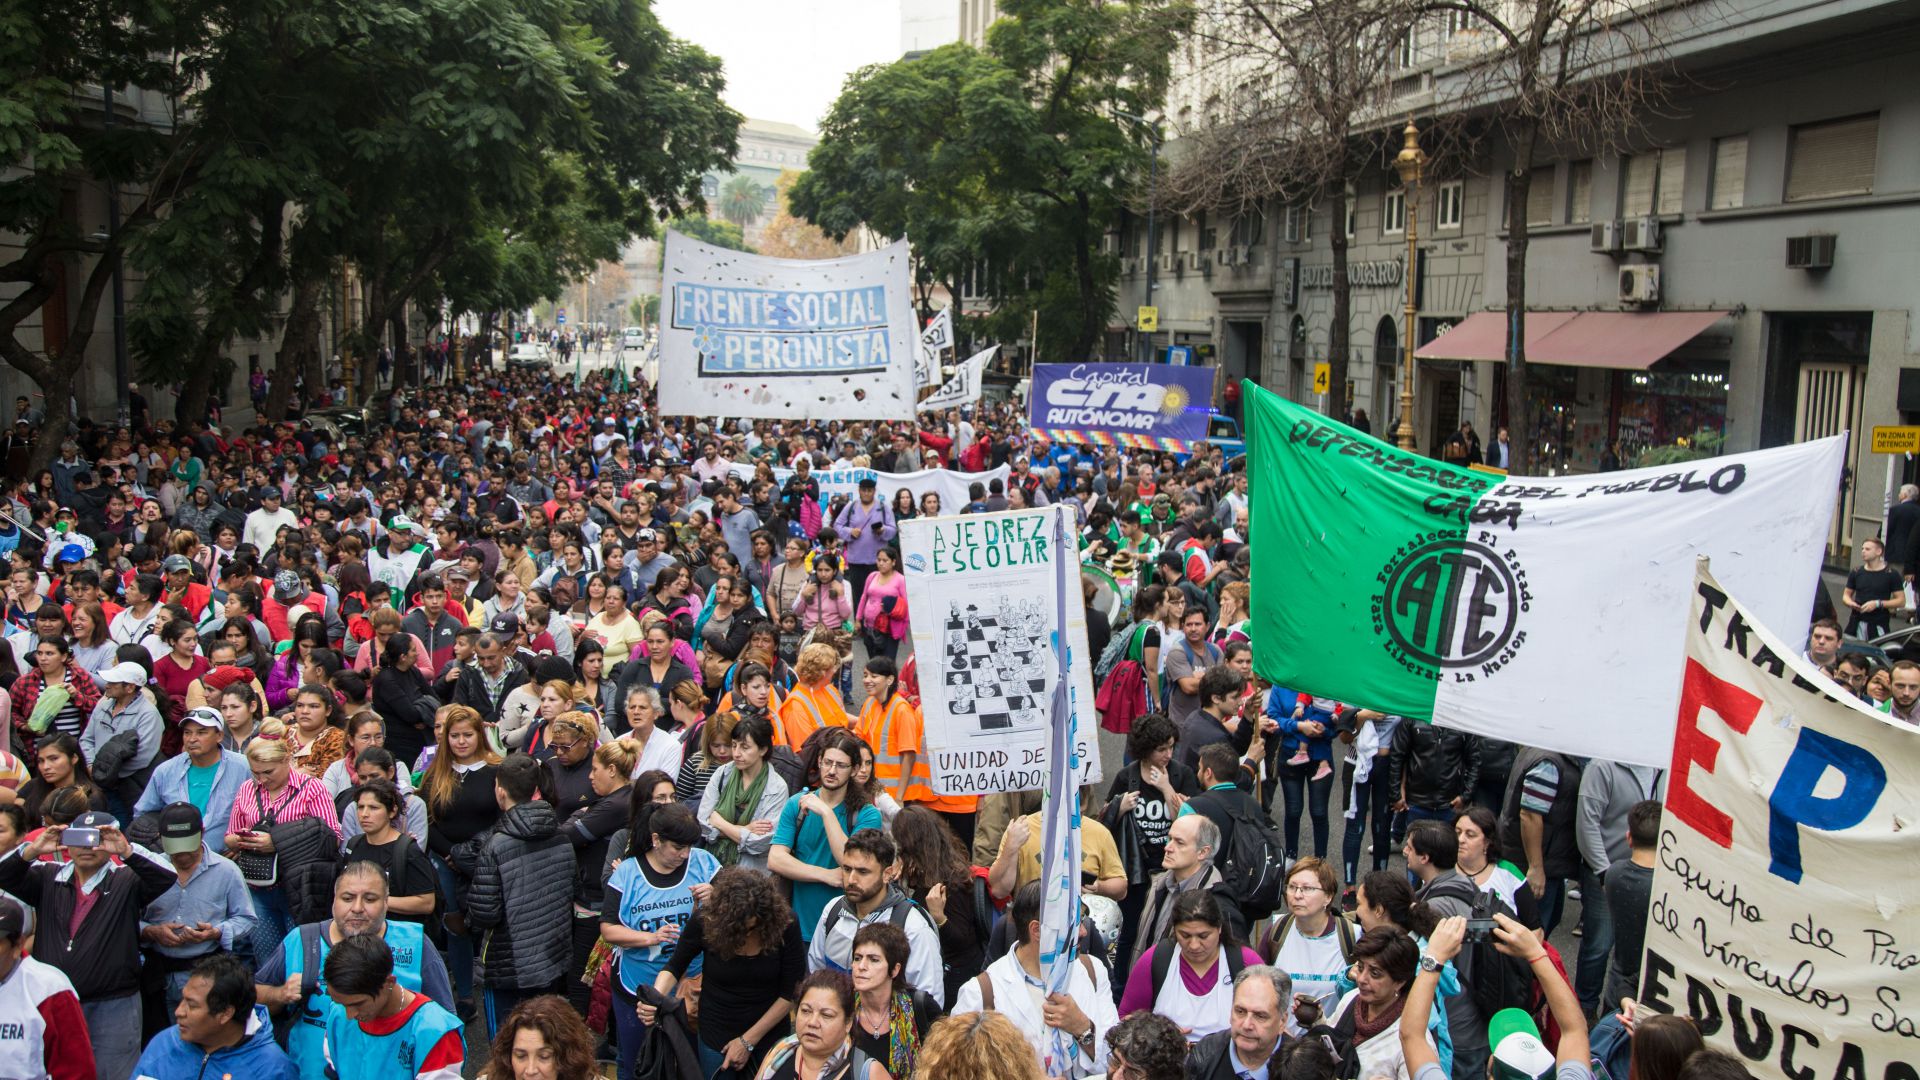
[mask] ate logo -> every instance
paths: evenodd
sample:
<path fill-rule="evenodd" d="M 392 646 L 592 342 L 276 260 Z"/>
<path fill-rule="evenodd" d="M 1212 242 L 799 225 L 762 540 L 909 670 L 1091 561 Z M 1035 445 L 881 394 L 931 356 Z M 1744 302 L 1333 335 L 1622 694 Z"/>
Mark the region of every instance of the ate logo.
<path fill-rule="evenodd" d="M 1526 639 L 1519 620 L 1532 604 L 1525 577 L 1511 550 L 1503 552 L 1491 542 L 1498 539 L 1483 531 L 1474 539 L 1436 533 L 1400 551 L 1378 576 L 1382 589 L 1374 607 L 1374 624 L 1385 648 L 1406 668 L 1436 677 L 1444 670 L 1463 681 L 1499 670 Z"/>

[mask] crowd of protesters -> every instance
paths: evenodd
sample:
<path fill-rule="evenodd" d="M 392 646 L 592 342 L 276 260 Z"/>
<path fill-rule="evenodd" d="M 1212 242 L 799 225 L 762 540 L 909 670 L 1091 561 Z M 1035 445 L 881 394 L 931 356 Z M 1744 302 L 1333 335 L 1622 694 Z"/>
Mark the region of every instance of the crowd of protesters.
<path fill-rule="evenodd" d="M 10 485 L 11 561 L 0 668 L 0 1002 L 31 1022 L 0 1028 L 0 1076 L 582 1078 L 615 1061 L 620 1075 L 880 1080 L 1037 1075 L 1049 1053 L 1057 1075 L 1245 1080 L 1589 1075 L 1588 1025 L 1632 993 L 1662 784 L 1658 772 L 1509 746 L 1260 683 L 1251 668 L 1247 474 L 1204 444 L 1192 456 L 1057 446 L 1029 434 L 1012 404 L 984 404 L 903 424 L 659 417 L 640 379 L 602 370 L 578 386 L 542 371 L 488 369 L 468 382 L 382 396 L 360 434 L 301 420 L 234 430 L 78 429 L 50 469 Z M 907 519 L 1058 504 L 1073 506 L 1085 551 L 1091 652 L 1138 704 L 1114 718 L 1128 750 L 1107 791 L 1085 791 L 1082 946 L 1067 995 L 1041 992 L 1038 793 L 943 797 L 930 784 L 897 530 Z M 1742 1076 L 1686 1033 L 1626 1013 L 1600 1026 L 1624 1034 L 1641 1080 Z M 821 494 L 817 470 L 993 470 L 958 507 L 929 492 Z M 1285 887 L 1263 901 L 1238 874 L 1251 832 L 1275 836 Z M 1574 979 L 1546 944 L 1572 886 L 1584 899 Z M 483 1066 L 465 1044 L 470 1026 L 490 1040 Z M 1493 936 L 1465 934 L 1467 918 L 1494 919 Z M 1412 879 L 1386 867 L 1403 850 Z"/>

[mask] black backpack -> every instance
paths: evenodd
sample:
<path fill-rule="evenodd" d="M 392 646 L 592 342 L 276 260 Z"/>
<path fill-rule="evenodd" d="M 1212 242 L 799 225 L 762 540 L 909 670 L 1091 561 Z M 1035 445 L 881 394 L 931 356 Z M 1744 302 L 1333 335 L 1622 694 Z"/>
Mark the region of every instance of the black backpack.
<path fill-rule="evenodd" d="M 1258 804 L 1245 797 L 1219 800 L 1233 828 L 1214 863 L 1241 906 L 1250 924 L 1269 915 L 1283 904 L 1287 863 L 1284 846 L 1272 819 L 1256 811 Z"/>
<path fill-rule="evenodd" d="M 1506 1008 L 1532 1009 L 1536 981 L 1529 966 L 1523 961 L 1499 952 L 1492 937 L 1483 940 L 1464 942 L 1453 962 L 1467 992 L 1472 998 L 1482 1017 L 1487 1018 Z M 1516 918 L 1514 909 L 1495 893 L 1480 889 L 1469 879 L 1459 876 L 1439 883 L 1420 897 L 1424 902 L 1449 897 L 1471 905 L 1470 919 L 1488 919 L 1497 913 Z"/>

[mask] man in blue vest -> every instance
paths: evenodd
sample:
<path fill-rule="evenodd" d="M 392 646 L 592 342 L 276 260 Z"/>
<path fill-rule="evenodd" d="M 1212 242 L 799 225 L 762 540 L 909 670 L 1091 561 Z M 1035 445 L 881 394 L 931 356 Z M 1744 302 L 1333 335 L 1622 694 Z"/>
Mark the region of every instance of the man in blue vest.
<path fill-rule="evenodd" d="M 392 949 L 392 971 L 400 986 L 423 994 L 450 1011 L 454 1006 L 454 997 L 443 959 L 426 939 L 423 924 L 387 919 L 388 887 L 384 873 L 371 861 L 351 863 L 337 875 L 331 920 L 301 925 L 287 935 L 278 952 L 262 961 L 255 975 L 257 1000 L 272 1009 L 294 1009 L 286 1047 L 306 1080 L 326 1080 L 322 1047 L 329 1018 L 336 1007 L 327 994 L 322 966 L 330 949 L 352 934 L 367 933 L 381 936 Z"/>

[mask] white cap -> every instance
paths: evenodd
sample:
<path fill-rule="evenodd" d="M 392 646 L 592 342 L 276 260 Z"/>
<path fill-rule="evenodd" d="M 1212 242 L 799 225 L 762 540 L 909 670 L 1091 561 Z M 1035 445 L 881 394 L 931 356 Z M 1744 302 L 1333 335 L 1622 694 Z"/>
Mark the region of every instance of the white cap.
<path fill-rule="evenodd" d="M 143 686 L 149 681 L 148 673 L 143 666 L 136 662 L 126 661 L 115 664 L 103 671 L 100 676 L 103 683 Z"/>

